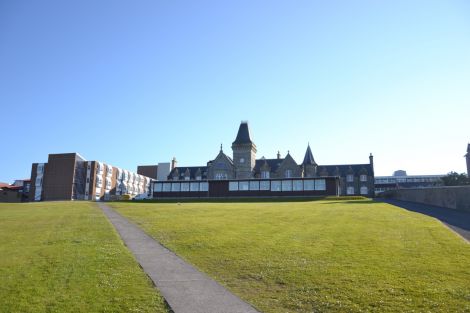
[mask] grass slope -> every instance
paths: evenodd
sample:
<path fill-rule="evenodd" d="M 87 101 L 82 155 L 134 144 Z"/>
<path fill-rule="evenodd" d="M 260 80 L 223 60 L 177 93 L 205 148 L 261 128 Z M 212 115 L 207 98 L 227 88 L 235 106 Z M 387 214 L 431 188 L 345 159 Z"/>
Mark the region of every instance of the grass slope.
<path fill-rule="evenodd" d="M 87 202 L 52 202 L 47 203 L 0 204 L 0 312 L 167 312 L 162 298 L 153 287 L 132 256 L 121 242 L 117 234 L 101 212 L 95 205 Z"/>
<path fill-rule="evenodd" d="M 158 240 L 264 312 L 470 312 L 470 246 L 459 237 L 434 219 L 386 204 L 367 201 L 313 201 L 289 203 L 194 203 L 168 204 L 116 203 L 112 204 L 119 212 L 133 220 Z"/>

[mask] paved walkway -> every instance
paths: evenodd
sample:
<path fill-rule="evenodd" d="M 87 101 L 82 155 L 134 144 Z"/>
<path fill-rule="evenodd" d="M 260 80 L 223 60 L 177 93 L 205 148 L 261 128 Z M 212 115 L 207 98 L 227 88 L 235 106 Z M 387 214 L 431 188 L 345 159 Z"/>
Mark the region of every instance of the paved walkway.
<path fill-rule="evenodd" d="M 231 293 L 219 284 L 184 261 L 169 250 L 164 247 L 144 232 L 137 226 L 103 203 L 97 203 L 116 229 L 129 250 L 133 253 L 138 262 L 160 291 L 174 313 L 259 313 L 254 308 Z"/>
<path fill-rule="evenodd" d="M 463 211 L 438 207 L 430 205 L 397 200 L 391 199 L 376 199 L 379 201 L 385 202 L 405 209 L 411 211 L 421 213 L 435 218 L 439 220 L 464 238 L 470 242 L 470 212 Z"/>

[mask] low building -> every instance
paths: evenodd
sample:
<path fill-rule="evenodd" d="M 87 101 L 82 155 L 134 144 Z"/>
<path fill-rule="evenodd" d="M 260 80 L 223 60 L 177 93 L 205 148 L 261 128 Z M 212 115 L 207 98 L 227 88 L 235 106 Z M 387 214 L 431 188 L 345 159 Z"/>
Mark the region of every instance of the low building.
<path fill-rule="evenodd" d="M 219 152 L 215 158 L 200 166 L 176 166 L 176 160 L 172 161 L 171 171 L 167 178 L 173 181 L 186 181 L 217 180 L 238 181 L 263 179 L 268 180 L 295 179 L 330 177 L 339 177 L 339 195 L 353 195 L 374 196 L 374 177 L 373 156 L 370 154 L 368 163 L 358 164 L 319 165 L 315 160 L 309 144 L 308 143 L 303 162 L 299 165 L 289 153 L 284 157 L 278 152 L 276 158 L 256 158 L 257 147 L 251 137 L 248 121 L 240 124 L 235 140 L 232 144 L 232 156 L 225 154 L 221 146 Z"/>
<path fill-rule="evenodd" d="M 393 176 L 375 176 L 375 191 L 376 195 L 380 193 L 385 191 L 398 189 L 417 188 L 427 188 L 441 186 L 444 184 L 441 178 L 446 176 L 442 174 L 434 175 L 407 175 L 405 171 L 396 171 Z"/>
<path fill-rule="evenodd" d="M 63 153 L 61 154 L 49 154 L 47 163 L 32 163 L 31 178 L 32 183 L 30 188 L 29 197 L 31 201 L 66 200 L 92 200 L 96 201 L 113 199 L 125 194 L 133 196 L 140 194 L 150 194 L 150 185 L 152 178 L 145 176 L 98 161 L 87 161 L 77 153 Z"/>
<path fill-rule="evenodd" d="M 12 185 L 5 183 L 0 183 L 0 202 L 10 202 L 8 203 L 17 202 L 23 202 L 28 201 L 29 190 L 30 182 L 29 180 L 16 180 Z"/>

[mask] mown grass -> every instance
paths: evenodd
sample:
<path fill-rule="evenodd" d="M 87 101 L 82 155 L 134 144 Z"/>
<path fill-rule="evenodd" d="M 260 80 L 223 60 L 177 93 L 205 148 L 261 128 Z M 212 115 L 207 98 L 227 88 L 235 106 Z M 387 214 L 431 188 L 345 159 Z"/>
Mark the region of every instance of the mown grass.
<path fill-rule="evenodd" d="M 160 312 L 168 312 L 163 300 L 121 241 L 115 231 L 95 204 L 84 202 L 52 202 L 47 203 L 0 204 L 0 312 Z"/>
<path fill-rule="evenodd" d="M 404 210 L 387 204 L 361 200 L 357 201 L 326 201 L 265 203 L 112 203 L 113 207 L 139 225 L 152 236 L 203 271 L 264 312 L 470 312 L 470 245 L 433 218 Z"/>

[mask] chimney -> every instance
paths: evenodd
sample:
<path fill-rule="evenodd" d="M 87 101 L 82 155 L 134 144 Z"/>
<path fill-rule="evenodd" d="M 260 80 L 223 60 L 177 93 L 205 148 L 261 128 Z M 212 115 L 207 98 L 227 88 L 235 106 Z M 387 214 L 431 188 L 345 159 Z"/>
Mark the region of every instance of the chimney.
<path fill-rule="evenodd" d="M 373 157 L 372 153 L 370 153 L 369 160 L 370 161 L 370 165 L 373 165 Z"/>
<path fill-rule="evenodd" d="M 174 156 L 171 162 L 171 170 L 173 170 L 177 165 L 177 161 L 175 157 Z"/>
<path fill-rule="evenodd" d="M 281 157 L 281 155 L 279 151 L 277 153 L 277 159 L 280 159 Z"/>

